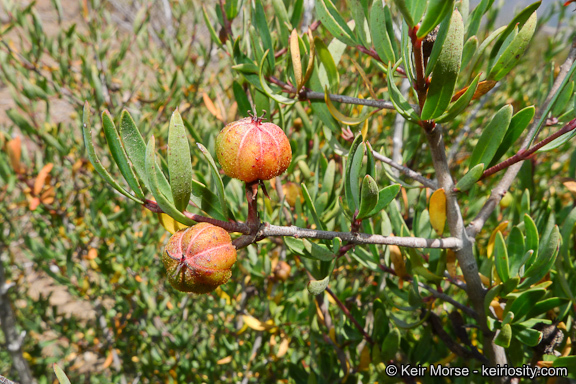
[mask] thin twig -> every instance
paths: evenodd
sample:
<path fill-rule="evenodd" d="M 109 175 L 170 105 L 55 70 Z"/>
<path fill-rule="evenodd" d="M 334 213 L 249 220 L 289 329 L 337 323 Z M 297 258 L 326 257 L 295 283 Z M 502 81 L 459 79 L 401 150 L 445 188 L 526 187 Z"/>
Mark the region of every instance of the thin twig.
<path fill-rule="evenodd" d="M 424 186 L 433 190 L 436 190 L 438 187 L 436 182 L 429 179 L 423 176 L 419 173 L 407 167 L 402 165 L 395 162 L 391 159 L 379 153 L 374 150 L 372 150 L 373 155 L 376 159 L 381 161 L 398 170 L 410 178 L 418 182 Z"/>
<path fill-rule="evenodd" d="M 428 291 L 435 297 L 451 304 L 455 307 L 461 310 L 473 318 L 478 320 L 478 316 L 477 312 L 463 304 L 457 301 L 450 296 L 444 293 L 438 291 L 426 284 L 421 282 L 417 284 Z"/>
<path fill-rule="evenodd" d="M 353 316 L 348 309 L 338 298 L 328 286 L 325 291 L 331 296 L 342 311 L 355 326 L 362 334 L 367 341 L 371 344 L 374 344 L 374 340 L 371 337 L 358 322 Z"/>

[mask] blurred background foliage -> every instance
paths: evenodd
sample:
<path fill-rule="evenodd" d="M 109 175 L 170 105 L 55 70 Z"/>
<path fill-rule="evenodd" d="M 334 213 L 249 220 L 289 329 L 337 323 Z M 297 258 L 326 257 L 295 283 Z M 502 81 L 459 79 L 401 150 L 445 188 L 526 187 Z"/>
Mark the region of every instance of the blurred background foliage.
<path fill-rule="evenodd" d="M 229 56 L 225 13 L 235 34 L 248 30 L 236 49 L 249 55 L 271 43 L 276 56 L 271 74 L 285 79 L 292 76 L 285 21 L 272 0 L 261 5 L 266 18 L 254 20 L 249 1 L 226 1 L 222 7 L 193 0 L 132 1 L 126 0 L 40 0 L 27 4 L 12 0 L 2 0 L 0 7 L 0 251 L 8 283 L 16 283 L 8 292 L 20 329 L 26 331 L 23 353 L 39 383 L 53 383 L 52 362 L 61 365 L 73 382 L 99 383 L 156 382 L 174 383 L 259 382 L 322 383 L 384 380 L 372 362 L 395 358 L 415 362 L 440 362 L 452 356 L 428 326 L 410 327 L 420 320 L 411 308 L 422 308 L 420 293 L 380 268 L 379 257 L 390 266 L 390 247 L 359 247 L 336 265 L 330 286 L 332 291 L 382 348 L 376 354 L 330 294 L 316 300 L 308 291 L 304 264 L 278 240 L 268 239 L 241 251 L 230 282 L 209 295 L 197 296 L 177 292 L 168 285 L 159 256 L 169 235 L 153 214 L 109 188 L 86 159 L 80 127 L 83 101 L 88 100 L 98 116 L 106 108 L 117 120 L 123 108 L 129 111 L 146 140 L 153 133 L 161 152 L 165 151 L 169 117 L 177 107 L 182 115 L 191 141 L 204 144 L 213 154 L 215 136 L 225 124 L 246 115 L 248 96 L 258 109 L 272 112 L 272 120 L 284 128 L 293 145 L 294 159 L 282 182 L 304 183 L 311 190 L 318 210 L 330 229 L 348 231 L 349 225 L 335 203 L 343 186 L 339 159 L 350 144 L 314 114 L 308 101 L 283 110 L 278 103 L 250 85 L 250 68 L 233 69 L 242 55 Z M 453 141 L 463 129 L 471 131 L 451 163 L 458 178 L 465 174 L 465 164 L 483 127 L 504 103 L 512 104 L 515 111 L 543 101 L 573 36 L 574 18 L 570 9 L 555 1 L 539 14 L 538 30 L 526 55 L 495 91 L 445 127 L 447 142 Z M 477 255 L 484 255 L 493 229 L 506 220 L 516 226 L 531 211 L 541 232 L 550 233 L 554 224 L 564 224 L 576 196 L 576 153 L 569 142 L 526 163 L 505 204 L 501 204 L 477 240 Z M 378 63 L 355 49 L 343 49 L 340 63 L 333 68 L 326 64 L 333 93 L 368 98 L 371 92 L 388 101 L 387 82 Z M 427 219 L 426 191 L 402 187 L 397 214 L 420 237 L 432 232 Z M 430 177 L 434 171 L 420 126 L 406 123 L 403 162 Z M 371 117 L 362 132 L 373 147 L 390 152 L 395 112 L 383 110 Z M 314 21 L 306 1 L 283 2 L 290 22 L 302 35 Z M 494 184 L 488 179 L 460 199 L 466 217 L 473 218 Z M 243 218 L 246 210 L 241 182 L 224 178 L 228 203 L 234 217 Z M 264 201 L 260 212 L 264 221 L 287 225 L 274 185 L 266 183 L 272 199 Z M 193 144 L 194 177 L 211 187 L 210 167 Z M 295 197 L 290 216 L 299 227 L 315 225 L 304 203 Z M 487 11 L 477 36 L 486 37 L 494 28 L 503 2 L 495 2 Z M 486 56 L 479 56 L 461 73 L 457 89 L 469 83 L 480 69 Z M 385 214 L 363 231 L 387 234 L 402 221 L 390 223 Z M 120 179 L 120 173 L 102 149 L 107 144 L 100 129 L 94 137 L 105 166 Z M 572 90 L 554 114 L 568 120 L 576 116 Z M 17 380 L 7 348 L 0 348 L 0 374 Z M 553 313 L 540 315 L 573 324 L 572 305 L 564 304 Z M 322 189 L 329 159 L 339 166 L 330 191 Z M 400 181 L 379 165 L 376 179 L 381 187 Z M 432 270 L 446 255 L 430 250 L 423 253 Z M 529 360 L 533 351 L 519 345 L 513 363 Z M 322 26 L 313 33 L 328 47 L 333 38 Z M 272 32 L 269 42 L 257 30 L 265 19 Z M 387 320 L 385 307 L 396 300 L 395 321 Z M 349 116 L 362 113 L 359 106 L 342 107 Z M 335 4 L 347 20 L 353 18 L 338 0 Z M 451 304 L 438 303 L 437 312 L 453 311 Z M 451 294 L 465 302 L 462 292 L 451 288 Z M 480 270 L 490 277 L 492 262 Z M 576 293 L 574 277 L 567 282 Z M 572 242 L 565 249 L 574 257 Z M 401 18 L 392 6 L 394 21 Z M 566 297 L 566 292 L 556 292 L 554 297 Z"/>

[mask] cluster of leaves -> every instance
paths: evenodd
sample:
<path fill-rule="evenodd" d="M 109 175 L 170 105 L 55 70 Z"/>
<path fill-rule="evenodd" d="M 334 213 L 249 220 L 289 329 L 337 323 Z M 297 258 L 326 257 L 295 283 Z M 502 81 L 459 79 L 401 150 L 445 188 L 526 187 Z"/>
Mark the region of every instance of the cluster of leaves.
<path fill-rule="evenodd" d="M 334 231 L 431 238 L 447 235 L 444 191 L 427 189 L 374 158 L 393 151 L 391 133 L 396 114 L 361 105 L 362 99 L 389 100 L 404 119 L 402 162 L 432 179 L 434 171 L 422 124 L 432 120 L 443 125 L 447 142 L 455 144 L 462 129 L 471 131 L 452 163 L 465 220 L 473 220 L 496 183 L 489 178 L 477 183 L 485 169 L 517 151 L 538 106 L 542 103 L 554 79 L 554 60 L 564 52 L 569 36 L 562 28 L 552 37 L 531 38 L 552 15 L 570 23 L 566 10 L 552 7 L 547 15 L 536 17 L 539 1 L 519 12 L 506 27 L 493 28 L 500 8 L 486 0 L 470 11 L 468 1 L 346 1 L 345 13 L 329 0 L 316 0 L 315 17 L 321 24 L 311 22 L 303 1 L 272 0 L 270 4 L 229 0 L 207 7 L 192 1 L 170 2 L 171 20 L 165 20 L 161 9 L 149 6 L 130 16 L 132 25 L 124 32 L 113 22 L 119 11 L 115 2 L 88 1 L 78 25 L 62 25 L 54 38 L 46 33 L 36 8 L 5 0 L 10 20 L 0 31 L 0 80 L 7 85 L 15 107 L 6 111 L 10 122 L 0 124 L 0 243 L 9 244 L 1 260 L 10 266 L 9 278 L 19 283 L 11 292 L 21 325 L 29 334 L 24 347 L 35 376 L 45 383 L 54 379 L 50 364 L 58 361 L 73 380 L 195 382 L 289 380 L 294 383 L 388 381 L 382 367 L 390 361 L 428 364 L 453 359 L 454 365 L 474 367 L 482 363 L 452 353 L 431 324 L 431 316 L 440 316 L 443 325 L 473 353 L 480 332 L 473 328 L 464 338 L 454 318 L 462 318 L 461 324 L 478 321 L 451 304 L 432 297 L 423 286 L 434 285 L 461 303 L 468 304 L 466 293 L 447 281 L 460 279 L 453 251 L 376 245 L 357 246 L 344 254 L 342 240 L 266 239 L 241 251 L 231 280 L 209 296 L 195 297 L 175 292 L 166 281 L 158 255 L 168 235 L 159 222 L 171 231 L 193 223 L 182 211 L 224 220 L 245 220 L 247 208 L 242 183 L 220 175 L 213 157 L 215 136 L 225 123 L 248 115 L 248 110 L 269 111 L 271 120 L 285 129 L 292 145 L 294 160 L 280 182 L 300 185 L 292 204 L 279 200 L 278 183 L 269 183 L 270 199 L 259 199 L 260 219 L 265 222 Z M 561 322 L 570 330 L 574 325 L 573 229 L 576 222 L 571 180 L 558 179 L 557 173 L 576 180 L 576 151 L 572 151 L 569 133 L 543 148 L 536 161 L 525 161 L 508 202 L 498 207 L 475 244 L 476 258 L 488 292 L 485 302 L 489 328 L 500 331 L 495 343 L 506 348 L 511 366 L 529 362 L 543 334 L 534 325 Z M 81 323 L 69 318 L 46 297 L 29 298 L 26 259 L 78 299 L 94 303 L 96 316 Z M 420 105 L 417 87 L 404 94 L 396 84 L 401 76 L 417 84 L 412 44 L 437 28 L 436 40 L 426 60 L 425 75 L 431 78 L 424 104 Z M 576 117 L 572 71 L 541 120 L 556 118 L 562 124 Z M 94 353 L 103 360 L 87 374 L 82 372 L 81 354 Z M 62 121 L 51 112 L 62 98 L 70 107 L 69 119 Z M 91 133 L 91 107 L 102 113 L 102 131 Z M 152 215 L 140 206 L 152 197 L 166 214 Z M 574 356 L 545 356 L 557 366 L 574 365 Z M 293 278 L 284 281 L 277 272 L 284 261 L 291 265 Z M 544 46 L 528 58 L 521 55 L 531 43 Z M 65 18 L 60 0 L 53 0 L 55 15 Z M 349 105 L 333 94 L 355 97 L 358 105 Z M 57 343 L 57 352 L 47 356 L 44 346 Z M 49 329 L 59 337 L 38 343 Z M 565 355 L 571 354 L 569 343 L 558 346 Z M 1 350 L 0 362 L 10 361 L 8 352 Z M 351 135 L 344 127 L 360 127 L 360 132 Z M 207 27 L 211 40 L 199 38 Z M 474 105 L 483 102 L 485 107 L 473 113 Z M 543 62 L 537 71 L 529 61 Z M 543 138 L 556 127 L 543 128 Z"/>

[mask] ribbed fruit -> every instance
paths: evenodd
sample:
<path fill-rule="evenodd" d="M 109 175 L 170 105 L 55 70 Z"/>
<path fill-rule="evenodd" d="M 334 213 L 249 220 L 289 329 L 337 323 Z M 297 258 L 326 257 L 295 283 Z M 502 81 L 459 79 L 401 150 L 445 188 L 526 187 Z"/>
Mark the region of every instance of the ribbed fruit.
<path fill-rule="evenodd" d="M 216 139 L 216 152 L 218 160 L 225 174 L 233 178 L 239 179 L 245 182 L 251 182 L 257 180 L 268 180 L 282 174 L 288 167 L 292 159 L 292 152 L 288 139 L 282 129 L 273 123 L 264 122 L 258 117 L 248 117 L 229 124 L 220 132 Z"/>
<path fill-rule="evenodd" d="M 208 223 L 200 223 L 190 227 L 176 232 L 170 239 L 165 248 L 162 260 L 167 272 L 168 279 L 171 285 L 176 289 L 183 292 L 206 293 L 210 292 L 219 286 L 227 282 L 231 275 L 231 267 L 236 261 L 236 248 L 232 245 L 230 235 L 223 229 Z"/>

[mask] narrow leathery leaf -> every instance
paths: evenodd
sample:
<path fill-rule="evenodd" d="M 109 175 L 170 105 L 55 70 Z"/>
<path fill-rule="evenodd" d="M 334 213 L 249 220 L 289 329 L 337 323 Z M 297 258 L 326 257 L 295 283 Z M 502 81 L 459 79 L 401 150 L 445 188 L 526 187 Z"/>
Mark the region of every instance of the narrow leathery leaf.
<path fill-rule="evenodd" d="M 216 192 L 219 200 L 221 211 L 226 217 L 228 212 L 227 204 L 224 191 L 224 187 L 222 179 L 221 180 L 219 169 L 209 151 L 201 144 L 197 143 L 198 147 L 208 162 L 210 166 L 212 172 L 213 180 L 216 185 Z"/>
<path fill-rule="evenodd" d="M 325 87 L 324 98 L 328 109 L 334 118 L 343 124 L 352 126 L 357 125 L 363 122 L 370 117 L 373 113 L 365 113 L 364 115 L 357 117 L 349 117 L 341 113 L 334 105 L 330 99 L 328 89 L 329 88 Z"/>
<path fill-rule="evenodd" d="M 496 238 L 498 232 L 504 232 L 506 229 L 509 223 L 510 222 L 506 220 L 502 222 L 501 222 L 492 232 L 487 245 L 487 257 L 490 258 L 492 257 L 494 249 Z"/>
<path fill-rule="evenodd" d="M 253 12 L 253 16 L 251 21 L 255 26 L 258 32 L 259 37 L 259 41 L 261 41 L 264 48 L 264 50 L 273 51 L 273 43 L 269 28 L 267 22 L 268 19 L 265 14 L 262 4 L 260 0 L 255 0 L 254 5 Z M 273 53 L 267 56 L 269 67 L 272 71 L 275 66 L 275 59 Z"/>
<path fill-rule="evenodd" d="M 512 292 L 516 288 L 520 281 L 520 277 L 510 277 L 506 282 L 502 284 L 502 287 L 501 296 L 504 297 Z"/>
<path fill-rule="evenodd" d="M 574 80 L 564 87 L 564 89 L 560 93 L 558 97 L 555 102 L 551 112 L 553 116 L 559 116 L 564 110 L 566 106 L 574 94 Z"/>
<path fill-rule="evenodd" d="M 557 254 L 558 254 L 561 238 L 558 226 L 554 226 L 547 243 L 542 252 L 538 256 L 531 266 L 525 271 L 524 275 L 525 279 L 520 286 L 520 288 L 529 287 L 529 286 L 538 282 L 548 273 L 554 264 Z"/>
<path fill-rule="evenodd" d="M 333 57 L 328 48 L 320 38 L 316 37 L 314 40 L 314 44 L 316 52 L 321 63 L 324 69 L 327 78 L 325 81 L 324 88 L 328 85 L 333 89 L 337 89 L 339 85 L 339 75 L 337 67 Z M 321 78 L 322 81 L 322 75 Z"/>
<path fill-rule="evenodd" d="M 563 223 L 561 235 L 562 235 L 562 246 L 560 252 L 561 257 L 566 261 L 571 264 L 571 262 L 569 254 L 569 250 L 571 246 L 570 239 L 572 233 L 576 224 L 576 208 L 573 208 L 568 215 Z"/>
<path fill-rule="evenodd" d="M 238 104 L 238 111 L 241 117 L 249 117 L 249 112 L 251 111 L 252 107 L 248 98 L 243 88 L 237 81 L 233 81 L 233 88 L 234 98 Z"/>
<path fill-rule="evenodd" d="M 502 321 L 502 326 L 506 325 L 511 323 L 515 316 L 513 312 L 508 312 Z"/>
<path fill-rule="evenodd" d="M 493 117 L 489 124 L 485 128 L 475 147 L 469 162 L 469 166 L 473 167 L 480 163 L 489 164 L 494 156 L 506 133 L 512 117 L 512 105 L 506 105 L 499 110 Z"/>
<path fill-rule="evenodd" d="M 70 380 L 68 378 L 64 372 L 57 364 L 53 364 L 53 368 L 57 378 L 60 384 L 71 384 Z"/>
<path fill-rule="evenodd" d="M 398 62 L 393 68 L 391 63 L 388 64 L 388 68 L 392 68 L 393 69 L 388 71 L 388 76 L 387 76 L 390 98 L 397 112 L 400 113 L 403 117 L 409 121 L 416 123 L 420 120 L 419 116 L 416 113 L 413 108 L 408 102 L 403 94 L 399 90 L 396 85 L 394 81 L 394 72 L 398 67 L 401 61 Z"/>
<path fill-rule="evenodd" d="M 350 3 L 351 13 L 355 23 L 355 31 L 356 39 L 363 47 L 370 48 L 369 40 L 367 32 L 367 23 L 366 18 L 362 4 L 360 0 L 351 0 Z"/>
<path fill-rule="evenodd" d="M 501 291 L 503 286 L 501 285 L 497 285 L 493 287 L 486 293 L 484 301 L 484 307 L 485 313 L 489 314 L 493 317 L 494 317 L 489 309 L 492 301 L 498 296 Z"/>
<path fill-rule="evenodd" d="M 507 246 L 509 259 L 510 271 L 510 276 L 513 277 L 517 276 L 520 268 L 522 264 L 523 258 L 525 255 L 525 244 L 524 237 L 521 231 L 518 226 L 514 226 L 508 236 L 507 241 Z"/>
<path fill-rule="evenodd" d="M 330 275 L 329 275 L 324 278 L 320 280 L 310 280 L 308 283 L 307 288 L 310 294 L 311 294 L 315 296 L 320 294 L 325 291 L 328 286 L 330 279 Z"/>
<path fill-rule="evenodd" d="M 310 257 L 317 260 L 324 261 L 330 261 L 334 260 L 336 256 L 324 245 L 320 244 L 313 243 L 306 239 L 302 239 L 304 247 L 304 249 L 308 252 Z"/>
<path fill-rule="evenodd" d="M 316 0 L 315 4 L 316 4 L 315 8 L 317 17 L 325 28 L 337 39 L 349 46 L 355 47 L 357 44 L 352 31 L 342 17 L 338 12 L 330 0 Z"/>
<path fill-rule="evenodd" d="M 326 192 L 330 195 L 333 191 L 336 172 L 336 164 L 334 160 L 332 158 L 328 164 L 328 165 L 324 174 L 322 183 L 321 192 L 322 193 Z"/>
<path fill-rule="evenodd" d="M 494 45 L 492 53 L 491 58 L 495 57 L 495 56 L 500 49 L 504 42 L 512 31 L 517 27 L 521 28 L 527 23 L 529 19 L 535 12 L 539 7 L 542 1 L 536 1 L 525 8 L 517 14 L 514 17 L 505 28 L 498 39 Z"/>
<path fill-rule="evenodd" d="M 517 112 L 511 119 L 510 124 L 502 141 L 497 151 L 492 160 L 490 166 L 494 165 L 520 137 L 533 119 L 535 112 L 534 106 L 529 106 Z"/>
<path fill-rule="evenodd" d="M 363 180 L 361 194 L 359 211 L 357 217 L 360 220 L 366 218 L 369 213 L 375 208 L 378 202 L 379 198 L 379 194 L 378 187 L 374 179 L 370 175 L 366 175 Z"/>
<path fill-rule="evenodd" d="M 205 24 L 208 29 L 211 39 L 218 47 L 222 47 L 222 43 L 218 35 L 210 21 L 206 10 L 204 5 L 202 5 L 202 11 Z"/>
<path fill-rule="evenodd" d="M 537 153 L 541 153 L 550 151 L 557 148 L 562 145 L 576 136 L 576 130 L 572 130 L 572 131 L 566 133 L 555 139 L 538 150 Z"/>
<path fill-rule="evenodd" d="M 394 184 L 380 190 L 379 193 L 378 201 L 376 205 L 373 210 L 366 215 L 366 218 L 370 217 L 378 213 L 392 202 L 397 195 L 401 188 L 400 184 Z"/>
<path fill-rule="evenodd" d="M 133 119 L 127 110 L 123 110 L 121 116 L 119 128 L 119 132 L 124 148 L 138 178 L 141 186 L 146 186 L 146 189 L 150 189 L 147 186 L 147 180 L 145 168 L 145 161 L 146 145 Z"/>
<path fill-rule="evenodd" d="M 459 191 L 466 191 L 472 187 L 481 177 L 484 170 L 484 164 L 480 163 L 468 171 L 458 182 L 455 187 Z"/>
<path fill-rule="evenodd" d="M 551 297 L 553 298 L 546 299 L 538 302 L 530 308 L 525 317 L 529 319 L 534 318 L 553 309 L 569 303 L 570 301 L 569 299 L 560 297 Z"/>
<path fill-rule="evenodd" d="M 293 30 L 290 37 L 290 49 L 291 57 L 294 73 L 296 84 L 296 90 L 299 91 L 303 84 L 303 77 L 300 51 L 298 34 L 296 29 Z"/>
<path fill-rule="evenodd" d="M 494 252 L 494 257 L 496 270 L 502 282 L 506 282 L 510 277 L 509 272 L 509 266 L 508 253 L 506 245 L 503 236 L 501 232 L 497 232 L 495 243 Z"/>
<path fill-rule="evenodd" d="M 251 62 L 246 62 L 248 63 L 244 63 L 233 65 L 232 68 L 233 69 L 241 73 L 250 74 L 258 74 L 258 66 L 255 64 Z"/>
<path fill-rule="evenodd" d="M 396 57 L 394 48 L 392 44 L 392 40 L 394 36 L 390 36 L 386 27 L 386 15 L 385 10 L 388 6 L 383 4 L 382 0 L 376 0 L 373 5 L 370 12 L 370 30 L 374 47 L 381 60 L 385 62 L 396 62 Z"/>
<path fill-rule="evenodd" d="M 543 337 L 542 332 L 535 330 L 531 328 L 521 327 L 516 328 L 516 324 L 513 330 L 514 337 L 518 339 L 522 343 L 530 347 L 534 347 L 541 342 Z"/>
<path fill-rule="evenodd" d="M 471 36 L 465 43 L 463 49 L 462 58 L 462 62 L 461 66 L 464 67 L 468 64 L 474 55 L 478 47 L 478 38 L 475 36 Z"/>
<path fill-rule="evenodd" d="M 159 176 L 162 172 L 159 168 L 156 158 L 155 149 L 155 141 L 154 136 L 151 136 L 147 146 L 146 155 L 146 172 L 148 179 L 148 183 L 152 193 L 158 205 L 164 212 L 177 221 L 188 226 L 194 225 L 195 222 L 183 215 L 167 197 L 161 192 L 159 184 Z"/>
<path fill-rule="evenodd" d="M 274 92 L 267 84 L 264 77 L 264 65 L 266 61 L 266 57 L 270 55 L 270 51 L 268 49 L 264 54 L 260 63 L 259 68 L 259 76 L 260 84 L 263 90 L 266 95 L 279 103 L 289 105 L 293 104 L 298 100 L 289 98 L 279 94 L 275 94 Z"/>
<path fill-rule="evenodd" d="M 310 53 L 308 62 L 305 74 L 302 83 L 303 86 L 306 85 L 311 76 L 314 69 L 315 57 L 315 42 L 312 33 L 309 29 L 308 33 L 310 48 Z"/>
<path fill-rule="evenodd" d="M 401 13 L 404 19 L 409 27 L 413 27 L 417 24 L 415 23 L 419 20 L 414 20 L 411 13 L 411 9 L 408 5 L 406 0 L 394 0 L 394 2 Z M 376 0 L 379 1 L 381 0 Z"/>
<path fill-rule="evenodd" d="M 525 251 L 527 252 L 531 250 L 533 251 L 532 257 L 535 259 L 537 257 L 539 246 L 539 236 L 537 228 L 535 223 L 533 219 L 526 213 L 523 220 L 526 233 L 526 240 Z M 531 263 L 527 263 L 527 267 L 529 267 Z"/>
<path fill-rule="evenodd" d="M 349 186 L 352 200 L 354 204 L 350 207 L 354 213 L 354 211 L 359 208 L 360 196 L 360 187 L 359 183 L 360 173 L 362 166 L 365 150 L 365 145 L 362 141 L 356 148 L 354 152 L 349 154 L 348 161 L 350 162 L 349 171 L 347 175 L 347 182 Z M 362 139 L 361 134 L 359 137 Z"/>
<path fill-rule="evenodd" d="M 362 143 L 363 139 L 361 135 L 358 135 L 353 142 L 350 148 L 346 162 L 346 170 L 345 187 L 345 191 L 346 201 L 351 212 L 354 213 L 356 209 L 355 199 L 354 199 L 352 191 L 351 179 L 350 175 L 353 161 L 355 153 L 359 148 Z"/>
<path fill-rule="evenodd" d="M 504 312 L 506 315 L 509 311 L 514 313 L 514 319 L 513 323 L 518 323 L 522 321 L 528 313 L 534 306 L 546 293 L 546 289 L 541 288 L 539 289 L 531 289 L 519 295 L 512 303 L 507 305 Z"/>
<path fill-rule="evenodd" d="M 187 228 L 187 226 L 178 222 L 165 213 L 158 213 L 157 215 L 160 223 L 166 230 L 172 234 L 173 234 L 179 230 Z"/>
<path fill-rule="evenodd" d="M 104 111 L 102 115 L 102 126 L 112 155 L 119 169 L 130 187 L 136 196 L 140 199 L 145 199 L 144 193 L 139 183 L 134 170 L 128 160 L 128 158 L 123 146 L 117 129 L 108 111 Z"/>
<path fill-rule="evenodd" d="M 525 51 L 535 31 L 537 20 L 536 12 L 534 12 L 526 22 L 518 34 L 502 54 L 492 68 L 487 78 L 489 79 L 497 81 L 503 78 L 518 62 L 520 57 Z"/>
<path fill-rule="evenodd" d="M 430 221 L 432 226 L 438 235 L 438 236 L 442 236 L 444 229 L 446 221 L 446 196 L 444 188 L 438 189 L 431 195 L 429 205 Z"/>
<path fill-rule="evenodd" d="M 170 118 L 167 155 L 168 168 L 170 176 L 170 185 L 175 207 L 180 211 L 184 211 L 188 205 L 192 189 L 192 165 L 189 144 L 186 130 L 179 112 L 175 110 Z"/>
<path fill-rule="evenodd" d="M 123 195 L 140 204 L 144 203 L 142 200 L 132 195 L 113 178 L 103 166 L 96 154 L 92 141 L 91 120 L 91 113 L 89 104 L 86 102 L 83 109 L 83 123 L 82 127 L 84 143 L 86 148 L 87 155 L 94 168 L 99 175 L 115 189 Z"/>
<path fill-rule="evenodd" d="M 306 205 L 308 208 L 317 227 L 323 230 L 326 230 L 325 224 L 319 219 L 317 211 L 313 201 L 307 188 L 305 184 L 303 183 L 301 184 L 302 188 L 302 194 L 304 198 Z M 297 201 L 298 203 L 298 198 Z"/>
<path fill-rule="evenodd" d="M 421 23 L 416 35 L 420 39 L 427 35 L 429 33 L 442 21 L 444 17 L 452 12 L 454 4 L 454 0 L 429 0 L 425 16 Z"/>
<path fill-rule="evenodd" d="M 444 43 L 449 31 L 452 16 L 449 12 L 444 18 L 439 25 L 439 29 L 426 67 L 425 70 L 425 76 L 428 77 L 433 71 L 442 50 Z"/>
<path fill-rule="evenodd" d="M 421 120 L 432 120 L 442 115 L 449 105 L 454 91 L 460 68 L 463 46 L 463 40 L 464 28 L 461 15 L 456 9 L 452 15 L 448 32 L 434 69 L 430 85 L 421 115 Z"/>
<path fill-rule="evenodd" d="M 508 348 L 510 346 L 510 342 L 512 338 L 512 329 L 510 324 L 504 324 L 495 338 L 494 341 L 495 344 L 504 348 Z"/>
<path fill-rule="evenodd" d="M 292 25 L 289 19 L 287 10 L 283 0 L 272 0 L 272 4 L 274 8 L 275 14 L 279 22 L 279 25 L 282 42 L 284 44 L 286 44 L 288 40 L 288 34 L 291 29 L 293 29 Z"/>
<path fill-rule="evenodd" d="M 371 97 L 376 100 L 378 98 L 373 89 L 371 82 L 362 68 L 356 61 L 352 60 L 352 62 L 354 66 L 360 75 L 363 81 L 365 86 L 367 87 Z M 363 132 L 363 137 L 367 137 L 367 133 Z M 366 131 L 368 127 L 366 122 Z"/>
<path fill-rule="evenodd" d="M 305 255 L 304 251 L 305 249 L 303 241 L 303 239 L 299 239 L 287 236 L 283 238 L 284 242 L 288 248 L 297 254 L 303 256 Z"/>
<path fill-rule="evenodd" d="M 413 329 L 419 326 L 425 322 L 428 318 L 430 314 L 430 311 L 427 311 L 425 315 L 418 321 L 411 323 L 409 323 L 395 316 L 391 313 L 390 314 L 390 318 L 395 325 L 400 328 L 405 329 Z"/>
<path fill-rule="evenodd" d="M 441 123 L 447 122 L 452 120 L 462 113 L 468 106 L 474 95 L 478 85 L 481 74 L 478 74 L 471 83 L 462 93 L 458 92 L 452 99 L 453 103 L 443 115 L 436 119 L 436 122 Z"/>
<path fill-rule="evenodd" d="M 6 114 L 14 124 L 27 133 L 31 135 L 37 135 L 41 137 L 43 142 L 55 148 L 60 154 L 64 155 L 68 154 L 59 141 L 52 135 L 41 129 L 37 129 L 31 125 L 24 116 L 18 113 L 16 109 L 6 109 Z"/>

